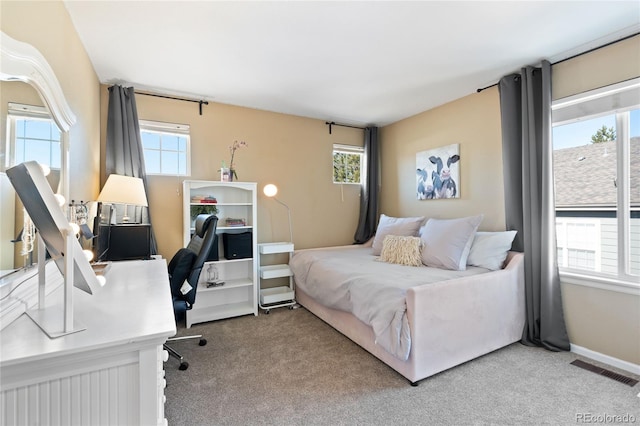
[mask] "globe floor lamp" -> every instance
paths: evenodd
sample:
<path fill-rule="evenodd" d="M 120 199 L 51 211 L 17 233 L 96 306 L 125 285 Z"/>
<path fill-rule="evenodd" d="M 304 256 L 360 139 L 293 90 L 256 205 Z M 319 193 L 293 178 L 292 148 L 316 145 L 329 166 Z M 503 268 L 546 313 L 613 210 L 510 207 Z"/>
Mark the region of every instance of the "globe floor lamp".
<path fill-rule="evenodd" d="M 271 184 L 267 184 L 263 189 L 264 195 L 275 200 L 286 208 L 288 213 L 288 218 L 290 238 L 290 242 L 293 242 L 292 225 L 291 215 L 290 208 L 284 203 L 275 197 L 278 191 L 277 185 Z"/>

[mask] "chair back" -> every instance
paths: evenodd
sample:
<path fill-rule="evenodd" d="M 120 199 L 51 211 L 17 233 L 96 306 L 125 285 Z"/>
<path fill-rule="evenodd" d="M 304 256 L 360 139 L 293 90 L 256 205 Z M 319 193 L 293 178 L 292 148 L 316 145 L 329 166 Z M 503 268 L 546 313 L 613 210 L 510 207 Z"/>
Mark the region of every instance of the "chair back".
<path fill-rule="evenodd" d="M 212 214 L 201 214 L 196 217 L 195 224 L 195 233 L 186 248 L 197 254 L 189 274 L 187 280 L 193 289 L 185 295 L 185 299 L 191 306 L 195 301 L 196 289 L 203 266 L 207 259 L 215 241 L 218 217 Z"/>

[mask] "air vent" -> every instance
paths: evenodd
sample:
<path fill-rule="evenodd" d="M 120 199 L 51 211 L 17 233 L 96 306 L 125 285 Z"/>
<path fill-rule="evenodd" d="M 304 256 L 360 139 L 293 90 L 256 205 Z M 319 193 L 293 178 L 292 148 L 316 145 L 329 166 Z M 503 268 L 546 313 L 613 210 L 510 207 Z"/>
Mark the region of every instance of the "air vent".
<path fill-rule="evenodd" d="M 638 383 L 638 380 L 633 379 L 606 369 L 602 368 L 586 362 L 576 359 L 571 364 L 584 369 L 595 373 L 612 379 L 624 384 L 628 385 L 632 387 Z"/>

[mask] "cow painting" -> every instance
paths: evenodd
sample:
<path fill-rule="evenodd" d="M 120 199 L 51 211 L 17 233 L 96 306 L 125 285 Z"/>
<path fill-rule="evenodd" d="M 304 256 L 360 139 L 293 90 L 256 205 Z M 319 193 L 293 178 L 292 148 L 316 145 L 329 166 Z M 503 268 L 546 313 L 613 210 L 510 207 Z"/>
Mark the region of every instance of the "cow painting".
<path fill-rule="evenodd" d="M 420 152 L 416 154 L 416 192 L 418 200 L 433 199 L 441 199 L 460 198 L 459 178 L 460 174 L 460 165 L 459 144 L 451 145 L 431 150 Z"/>

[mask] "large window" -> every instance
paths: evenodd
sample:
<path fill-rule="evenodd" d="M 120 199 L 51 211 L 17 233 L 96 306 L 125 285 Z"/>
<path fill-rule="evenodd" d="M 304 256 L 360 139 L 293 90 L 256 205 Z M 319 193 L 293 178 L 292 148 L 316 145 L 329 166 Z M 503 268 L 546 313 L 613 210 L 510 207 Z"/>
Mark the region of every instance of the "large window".
<path fill-rule="evenodd" d="M 558 242 L 558 263 L 562 271 L 595 277 L 612 278 L 620 282 L 637 283 L 640 275 L 640 78 L 631 81 L 618 84 L 556 101 L 553 106 L 553 147 L 556 211 L 556 226 Z"/>
<path fill-rule="evenodd" d="M 173 175 L 184 176 L 190 174 L 190 129 L 188 125 L 175 124 L 140 120 L 140 125 L 145 164 L 145 169 L 147 174 Z"/>
<path fill-rule="evenodd" d="M 361 184 L 361 171 L 364 149 L 357 146 L 333 144 L 333 183 L 342 183 Z"/>
<path fill-rule="evenodd" d="M 27 161 L 36 161 L 54 170 L 59 170 L 61 166 L 61 132 L 51 118 L 47 110 L 43 107 L 12 103 L 9 103 L 8 114 L 9 124 L 7 128 L 9 134 L 7 138 L 7 156 L 5 166 L 9 167 Z"/>

